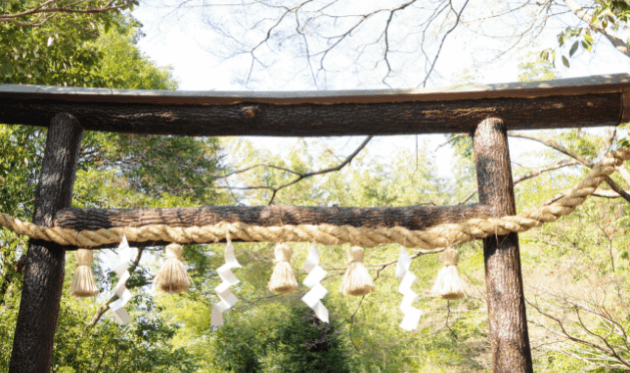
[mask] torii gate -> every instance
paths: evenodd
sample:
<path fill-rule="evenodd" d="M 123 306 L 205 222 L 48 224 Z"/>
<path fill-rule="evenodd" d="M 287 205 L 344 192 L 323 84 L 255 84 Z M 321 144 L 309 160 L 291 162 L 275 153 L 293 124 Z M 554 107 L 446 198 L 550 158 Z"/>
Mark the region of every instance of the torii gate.
<path fill-rule="evenodd" d="M 267 226 L 286 224 L 321 224 L 392 227 L 396 224 L 411 230 L 423 229 L 440 224 L 460 222 L 473 217 L 498 217 L 516 214 L 506 130 L 566 128 L 598 126 L 613 126 L 630 121 L 630 75 L 622 74 L 532 83 L 503 84 L 450 89 L 299 92 L 209 92 L 151 91 L 0 85 L 0 123 L 48 126 L 45 152 L 35 200 L 34 224 L 85 230 L 154 224 L 193 226 L 225 221 Z M 445 133 L 469 133 L 473 135 L 480 203 L 463 206 L 382 208 L 306 207 L 257 207 L 213 206 L 179 209 L 102 210 L 70 208 L 78 155 L 84 130 L 110 131 L 125 133 L 195 136 L 325 136 Z M 65 251 L 77 248 L 31 239 L 26 258 L 22 296 L 9 372 L 50 372 L 53 345 L 64 275 Z M 517 233 L 483 239 L 489 318 L 489 330 L 494 372 L 532 372 L 532 362 L 528 336 Z M 165 242 L 129 242 L 138 247 L 165 244 Z"/>

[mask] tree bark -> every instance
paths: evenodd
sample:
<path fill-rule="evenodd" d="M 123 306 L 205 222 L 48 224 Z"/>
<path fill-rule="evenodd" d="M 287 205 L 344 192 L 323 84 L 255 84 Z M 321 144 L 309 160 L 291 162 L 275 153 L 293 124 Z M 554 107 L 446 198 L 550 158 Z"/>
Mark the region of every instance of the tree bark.
<path fill-rule="evenodd" d="M 493 372 L 500 373 L 533 372 L 531 353 L 529 342 L 520 260 L 518 237 L 517 232 L 504 236 L 491 236 L 483 240 L 484 244 L 484 253 L 490 339 L 493 362 Z M 506 127 L 501 119 L 489 118 L 478 125 L 473 137 L 480 202 L 492 208 L 494 216 L 516 215 L 512 175 L 508 147 Z"/>
<path fill-rule="evenodd" d="M 27 254 L 21 300 L 9 370 L 10 373 L 43 373 L 50 372 L 51 367 L 54 336 L 57 324 L 64 274 L 65 248 L 57 244 L 41 242 L 30 242 Z M 83 130 L 73 116 L 64 113 L 55 115 L 52 119 L 48 131 L 44 156 L 36 194 L 33 222 L 40 225 L 52 227 L 55 214 L 60 209 L 70 207 Z"/>
<path fill-rule="evenodd" d="M 51 99 L 0 98 L 0 122 L 10 124 L 41 125 L 41 118 L 49 118 L 57 112 L 68 112 L 75 116 L 86 130 L 92 130 L 125 133 L 197 136 L 310 136 L 387 135 L 472 132 L 480 121 L 490 117 L 498 116 L 509 120 L 511 130 L 530 129 L 570 128 L 596 126 L 614 126 L 619 125 L 623 110 L 621 92 L 535 98 L 523 97 L 511 98 L 471 99 L 437 102 L 431 101 L 322 104 L 283 104 L 283 100 L 278 100 L 278 104 L 262 103 L 241 103 L 226 105 L 186 105 L 155 103 L 110 103 L 82 101 L 70 102 Z"/>
<path fill-rule="evenodd" d="M 55 216 L 54 226 L 79 230 L 93 230 L 117 227 L 138 227 L 155 224 L 183 227 L 213 225 L 222 222 L 252 224 L 262 226 L 272 226 L 310 224 L 350 225 L 356 227 L 389 227 L 400 226 L 414 230 L 423 229 L 440 224 L 460 222 L 471 218 L 490 217 L 492 212 L 489 207 L 477 204 L 460 206 L 417 206 L 395 207 L 342 207 L 270 206 L 211 206 L 178 208 L 106 209 L 86 209 L 70 208 L 59 211 Z"/>
<path fill-rule="evenodd" d="M 315 207 L 293 206 L 213 206 L 178 208 L 146 209 L 82 209 L 72 208 L 61 210 L 56 214 L 54 226 L 79 230 L 94 230 L 118 227 L 138 227 L 155 224 L 160 224 L 178 227 L 213 225 L 221 222 L 234 223 L 239 222 L 252 225 L 265 226 L 280 226 L 285 225 L 316 224 L 348 225 L 356 227 L 389 227 L 400 226 L 414 230 L 425 229 L 439 224 L 456 223 L 472 218 L 491 217 L 490 207 L 477 204 L 461 206 L 419 206 L 362 208 L 358 207 Z M 161 242 L 129 242 L 136 247 L 142 247 L 169 244 Z M 116 245 L 104 245 L 90 249 L 99 249 Z M 75 247 L 66 247 L 66 251 L 76 249 Z"/>

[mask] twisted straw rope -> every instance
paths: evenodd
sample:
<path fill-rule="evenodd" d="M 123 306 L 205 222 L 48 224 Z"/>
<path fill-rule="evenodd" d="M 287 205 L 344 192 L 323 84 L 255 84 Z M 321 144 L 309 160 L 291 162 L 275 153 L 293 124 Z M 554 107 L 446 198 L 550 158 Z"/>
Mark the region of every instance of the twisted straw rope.
<path fill-rule="evenodd" d="M 79 231 L 59 227 L 49 228 L 22 221 L 0 212 L 0 224 L 20 234 L 36 239 L 56 242 L 61 245 L 69 245 L 87 248 L 110 244 L 120 243 L 124 234 L 131 242 L 162 241 L 184 244 L 217 242 L 223 240 L 229 234 L 232 239 L 240 239 L 247 242 L 316 242 L 327 245 L 337 245 L 345 243 L 370 247 L 388 243 L 404 244 L 408 247 L 418 247 L 429 250 L 460 244 L 494 235 L 504 235 L 514 232 L 523 232 L 549 222 L 553 222 L 562 216 L 570 214 L 596 190 L 606 177 L 613 173 L 617 167 L 630 158 L 630 149 L 622 149 L 609 152 L 599 164 L 595 165 L 582 181 L 556 201 L 548 205 L 542 205 L 523 212 L 516 216 L 506 216 L 499 218 L 474 218 L 458 224 L 443 224 L 423 230 L 409 230 L 403 227 L 390 227 L 372 228 L 345 226 L 337 226 L 328 224 L 312 225 L 288 225 L 276 227 L 266 227 L 249 225 L 242 223 L 223 223 L 198 227 L 173 227 L 166 225 L 150 225 L 142 227 L 129 227 Z"/>

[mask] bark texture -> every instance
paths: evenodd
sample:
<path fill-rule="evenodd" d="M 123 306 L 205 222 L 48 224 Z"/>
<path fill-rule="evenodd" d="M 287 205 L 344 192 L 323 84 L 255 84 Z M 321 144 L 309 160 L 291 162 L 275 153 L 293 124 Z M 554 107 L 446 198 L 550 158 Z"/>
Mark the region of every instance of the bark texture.
<path fill-rule="evenodd" d="M 462 206 L 421 206 L 365 208 L 355 207 L 312 207 L 290 206 L 214 206 L 179 208 L 147 209 L 84 209 L 70 208 L 59 211 L 55 217 L 54 226 L 79 230 L 93 230 L 117 227 L 139 227 L 154 224 L 161 224 L 180 227 L 212 225 L 222 222 L 234 223 L 239 222 L 247 224 L 263 226 L 279 226 L 283 225 L 316 224 L 348 225 L 356 227 L 387 227 L 400 226 L 415 230 L 446 223 L 456 223 L 472 218 L 492 216 L 492 210 L 485 205 L 474 204 Z M 152 242 L 136 243 L 141 247 L 160 243 Z"/>
<path fill-rule="evenodd" d="M 428 206 L 382 207 L 367 208 L 361 207 L 314 207 L 292 206 L 212 206 L 179 208 L 135 209 L 87 209 L 69 208 L 58 211 L 54 222 L 55 226 L 80 230 L 93 230 L 117 227 L 139 227 L 154 224 L 162 224 L 181 227 L 210 225 L 222 222 L 233 223 L 238 222 L 263 226 L 273 226 L 307 224 L 315 224 L 350 225 L 356 227 L 386 227 L 401 226 L 411 229 L 422 229 L 445 223 L 454 223 L 474 217 L 490 217 L 492 213 L 491 208 L 477 204 L 459 206 Z"/>
<path fill-rule="evenodd" d="M 492 236 L 484 239 L 484 252 L 490 339 L 493 362 L 493 373 L 533 373 L 531 353 L 528 334 L 521 270 L 518 237 L 517 232 L 504 236 Z M 501 119 L 491 118 L 481 122 L 474 133 L 473 137 L 480 203 L 490 206 L 494 216 L 516 215 L 512 175 L 508 147 L 506 127 Z"/>
<path fill-rule="evenodd" d="M 52 357 L 54 335 L 56 328 L 64 276 L 65 248 L 56 244 L 39 242 L 30 242 L 27 254 L 21 300 L 9 370 L 10 373 L 50 373 Z M 37 224 L 52 227 L 55 214 L 60 209 L 70 207 L 77 163 L 83 131 L 76 119 L 68 114 L 57 114 L 52 119 L 49 127 L 43 161 L 36 194 L 33 222 Z"/>
<path fill-rule="evenodd" d="M 3 123 L 13 124 L 38 125 L 59 112 L 68 112 L 75 116 L 86 130 L 92 130 L 144 134 L 162 134 L 196 136 L 311 136 L 382 135 L 473 132 L 480 121 L 495 116 L 509 120 L 509 130 L 534 129 L 569 128 L 595 126 L 615 126 L 619 124 L 623 109 L 620 92 L 558 96 L 531 98 L 525 97 L 448 101 L 368 103 L 274 105 L 265 103 L 243 103 L 227 105 L 185 105 L 153 103 L 148 96 L 145 103 L 72 102 L 56 100 L 14 98 L 6 97 L 0 106 L 0 118 Z"/>

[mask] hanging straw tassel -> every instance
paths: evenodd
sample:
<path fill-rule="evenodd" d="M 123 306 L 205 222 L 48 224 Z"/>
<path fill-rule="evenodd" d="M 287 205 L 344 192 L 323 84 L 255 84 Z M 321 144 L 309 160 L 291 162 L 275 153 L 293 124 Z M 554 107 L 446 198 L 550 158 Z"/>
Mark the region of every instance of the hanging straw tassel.
<path fill-rule="evenodd" d="M 452 248 L 448 248 L 443 254 L 443 259 L 444 267 L 440 269 L 436 282 L 432 290 L 433 294 L 444 299 L 451 300 L 462 299 L 466 297 L 465 289 L 465 285 L 459 274 L 457 267 L 458 261 L 458 252 Z"/>
<path fill-rule="evenodd" d="M 155 288 L 159 289 L 167 293 L 180 293 L 189 289 L 190 282 L 186 270 L 180 259 L 183 253 L 183 248 L 178 244 L 173 243 L 166 246 L 166 261 L 156 276 L 153 281 Z"/>
<path fill-rule="evenodd" d="M 76 252 L 77 267 L 70 289 L 70 293 L 78 297 L 91 297 L 97 294 L 98 290 L 95 284 L 91 268 L 91 263 L 93 258 L 93 254 L 91 250 L 83 249 L 78 249 Z"/>
<path fill-rule="evenodd" d="M 352 246 L 347 250 L 348 268 L 344 276 L 341 287 L 341 291 L 346 295 L 361 296 L 368 294 L 374 291 L 374 283 L 367 269 L 363 263 L 364 257 L 364 249 L 358 246 Z"/>
<path fill-rule="evenodd" d="M 290 264 L 290 260 L 293 252 L 289 245 L 282 243 L 276 246 L 274 250 L 275 254 L 275 258 L 274 262 L 276 263 L 274 270 L 268 285 L 268 289 L 272 292 L 286 293 L 294 291 L 298 286 L 296 279 Z"/>

